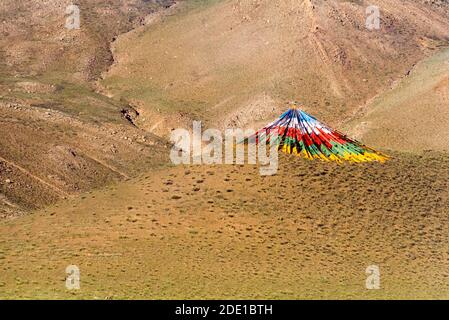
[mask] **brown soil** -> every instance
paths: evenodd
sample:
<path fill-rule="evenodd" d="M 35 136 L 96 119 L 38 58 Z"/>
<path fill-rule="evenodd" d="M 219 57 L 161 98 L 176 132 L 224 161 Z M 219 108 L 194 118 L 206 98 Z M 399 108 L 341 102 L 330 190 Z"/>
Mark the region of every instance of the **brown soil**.
<path fill-rule="evenodd" d="M 430 58 L 419 63 L 404 80 L 400 82 L 391 90 L 385 92 L 377 97 L 356 116 L 353 120 L 346 124 L 345 131 L 369 144 L 391 149 L 412 152 L 419 152 L 423 150 L 430 150 L 449 151 L 449 48 L 444 48 L 437 52 Z"/>
<path fill-rule="evenodd" d="M 309 112 L 334 126 L 348 120 L 356 110 L 370 98 L 390 87 L 392 83 L 403 77 L 419 61 L 432 52 L 436 45 L 447 43 L 449 36 L 448 5 L 413 1 L 285 1 L 279 2 L 268 0 L 246 1 L 188 1 L 177 7 L 176 13 L 162 18 L 158 22 L 121 36 L 113 44 L 114 64 L 100 83 L 111 96 L 122 97 L 139 102 L 143 113 L 156 111 L 169 120 L 181 112 L 195 119 L 199 118 L 215 128 L 235 121 L 235 115 L 240 113 L 239 122 L 251 127 L 261 120 L 266 121 L 283 111 L 285 101 L 301 100 Z M 365 27 L 367 5 L 378 5 L 382 11 L 381 31 L 368 31 Z M 251 109 L 256 104 L 259 112 L 241 114 L 241 110 Z M 173 126 L 169 124 L 159 132 L 167 134 Z M 148 128 L 156 124 L 149 118 Z M 264 103 L 260 103 L 260 97 L 265 97 Z"/>

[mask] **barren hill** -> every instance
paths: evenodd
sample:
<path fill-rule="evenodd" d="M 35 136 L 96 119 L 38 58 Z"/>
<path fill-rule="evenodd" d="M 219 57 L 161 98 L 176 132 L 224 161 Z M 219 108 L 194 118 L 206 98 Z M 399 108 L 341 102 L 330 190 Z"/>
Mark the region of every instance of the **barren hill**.
<path fill-rule="evenodd" d="M 346 121 L 358 107 L 402 77 L 421 59 L 449 39 L 448 2 L 386 1 L 274 1 L 264 0 L 246 1 L 229 0 L 225 1 L 189 1 L 180 6 L 175 14 L 155 20 L 152 24 L 120 37 L 114 44 L 115 63 L 101 83 L 110 94 L 132 100 L 142 113 L 155 120 L 142 125 L 163 135 L 182 118 L 199 118 L 214 126 L 236 125 L 241 126 L 252 125 L 257 120 L 270 118 L 279 111 L 285 101 L 300 100 L 307 106 L 309 111 L 333 125 Z M 365 25 L 366 9 L 370 5 L 379 5 L 381 17 L 381 30 L 368 30 Z"/>
<path fill-rule="evenodd" d="M 112 61 L 112 56 L 110 50 L 110 43 L 118 34 L 128 31 L 142 23 L 147 15 L 160 9 L 173 4 L 174 0 L 165 0 L 159 1 L 129 0 L 125 1 L 115 0 L 80 0 L 76 1 L 62 0 L 24 1 L 3 0 L 0 6 L 0 35 L 0 55 L 3 67 L 7 73 L 17 76 L 43 76 L 76 80 L 94 80 Z M 66 11 L 68 6 L 73 4 L 78 5 L 80 12 L 80 29 L 69 30 L 65 26 L 68 15 Z"/>
<path fill-rule="evenodd" d="M 173 1 L 97 1 L 81 0 L 75 3 L 80 7 L 81 21 L 80 29 L 70 30 L 65 27 L 67 6 L 73 2 L 62 0 L 30 1 L 17 1 L 5 0 L 0 3 L 0 208 L 0 216 L 11 215 L 18 211 L 40 207 L 61 198 L 131 176 L 141 170 L 166 161 L 164 141 L 137 128 L 131 123 L 139 114 L 125 101 L 114 101 L 96 93 L 92 81 L 113 62 L 109 45 L 117 35 L 141 24 L 145 16 L 171 5 Z"/>
<path fill-rule="evenodd" d="M 391 89 L 377 97 L 358 115 L 351 121 L 345 125 L 348 133 L 370 144 L 385 148 L 411 152 L 417 152 L 425 150 L 432 150 L 449 151 L 449 49 L 446 49 L 419 63 L 408 76 Z"/>

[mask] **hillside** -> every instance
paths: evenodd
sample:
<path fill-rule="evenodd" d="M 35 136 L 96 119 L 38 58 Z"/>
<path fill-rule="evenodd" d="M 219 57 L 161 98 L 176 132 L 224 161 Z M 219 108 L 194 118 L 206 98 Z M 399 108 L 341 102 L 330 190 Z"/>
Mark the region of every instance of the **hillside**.
<path fill-rule="evenodd" d="M 366 143 L 389 149 L 411 152 L 419 152 L 425 150 L 432 150 L 449 151 L 449 49 L 445 49 L 418 64 L 403 81 L 399 82 L 394 88 L 376 97 L 362 112 L 346 125 L 348 133 L 362 140 Z"/>
<path fill-rule="evenodd" d="M 4 73 L 14 76 L 32 76 L 40 78 L 49 78 L 55 81 L 66 79 L 73 81 L 94 80 L 98 77 L 100 73 L 112 63 L 112 56 L 110 50 L 110 44 L 117 35 L 128 31 L 143 23 L 145 17 L 150 14 L 173 4 L 174 0 L 129 0 L 125 1 L 115 0 L 55 0 L 25 1 L 3 0 L 1 4 L 0 18 L 3 22 L 0 26 L 0 51 L 1 63 Z M 72 4 L 78 5 L 80 12 L 81 29 L 70 30 L 65 27 L 67 17 L 66 8 Z"/>
<path fill-rule="evenodd" d="M 402 77 L 421 59 L 449 40 L 448 2 L 388 1 L 284 1 L 280 2 L 264 0 L 250 1 L 228 1 L 189 1 L 178 7 L 174 14 L 157 19 L 151 24 L 119 37 L 113 47 L 115 63 L 100 83 L 107 94 L 128 99 L 147 118 L 140 125 L 161 135 L 193 118 L 200 118 L 211 126 L 250 126 L 261 120 L 270 119 L 281 111 L 286 101 L 301 100 L 310 112 L 334 126 L 345 121 L 370 98 L 390 87 L 393 82 Z M 378 5 L 381 9 L 381 30 L 368 31 L 365 27 L 367 5 Z"/>
<path fill-rule="evenodd" d="M 134 175 L 143 169 L 166 162 L 164 141 L 136 127 L 130 122 L 138 115 L 126 101 L 114 101 L 96 93 L 92 81 L 113 62 L 109 44 L 119 34 L 140 25 L 145 16 L 171 5 L 172 1 L 98 1 L 80 0 L 81 26 L 80 30 L 69 30 L 64 27 L 66 19 L 65 9 L 71 1 L 58 0 L 32 1 L 25 2 L 6 0 L 0 4 L 0 75 L 0 217 L 15 215 L 50 204 L 57 200 Z"/>
<path fill-rule="evenodd" d="M 449 1 L 375 0 L 370 1 L 304 0 L 271 1 L 267 0 L 80 0 L 82 29 L 70 31 L 64 28 L 66 0 L 26 1 L 3 0 L 0 4 L 0 200 L 0 299 L 439 299 L 449 299 L 449 154 L 449 63 Z M 339 164 L 305 160 L 281 153 L 278 173 L 272 176 L 260 176 L 257 165 L 174 165 L 169 162 L 168 133 L 175 128 L 192 126 L 192 119 L 204 121 L 206 127 L 257 127 L 277 117 L 289 100 L 301 100 L 310 114 L 392 157 L 384 163 Z M 366 6 L 374 4 L 381 8 L 381 30 L 365 29 Z M 67 265 L 78 265 L 81 273 L 81 290 L 66 290 Z M 366 290 L 366 268 L 372 264 L 380 267 L 381 287 L 377 290 Z"/>
<path fill-rule="evenodd" d="M 235 298 L 268 299 L 329 298 L 333 299 L 352 298 L 383 299 L 390 298 L 449 298 L 449 273 L 447 268 L 449 232 L 448 156 L 429 153 L 421 157 L 394 154 L 395 159 L 384 164 L 336 165 L 283 156 L 277 176 L 261 177 L 256 166 L 181 166 L 148 172 L 135 179 L 84 195 L 12 221 L 0 221 L 1 265 L 0 298 L 75 298 L 119 299 L 128 298 L 163 299 L 220 299 Z M 69 291 L 64 288 L 65 267 L 76 264 L 81 271 L 81 291 Z M 366 266 L 377 264 L 381 272 L 381 290 L 365 290 Z"/>

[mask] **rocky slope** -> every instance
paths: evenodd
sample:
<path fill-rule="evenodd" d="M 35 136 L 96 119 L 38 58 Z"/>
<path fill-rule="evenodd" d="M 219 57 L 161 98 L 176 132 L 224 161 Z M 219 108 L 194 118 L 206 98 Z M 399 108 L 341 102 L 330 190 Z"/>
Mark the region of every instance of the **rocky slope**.
<path fill-rule="evenodd" d="M 80 29 L 70 30 L 65 27 L 67 17 L 66 10 L 71 1 L 59 0 L 31 1 L 26 2 L 6 0 L 0 3 L 0 194 L 0 216 L 9 216 L 22 210 L 37 208 L 64 197 L 134 175 L 141 170 L 165 162 L 165 142 L 154 136 L 136 128 L 128 114 L 138 115 L 126 101 L 114 101 L 96 93 L 93 82 L 112 62 L 110 44 L 117 35 L 141 24 L 147 15 L 172 5 L 174 1 L 99 1 L 81 0 L 75 3 L 80 9 Z"/>

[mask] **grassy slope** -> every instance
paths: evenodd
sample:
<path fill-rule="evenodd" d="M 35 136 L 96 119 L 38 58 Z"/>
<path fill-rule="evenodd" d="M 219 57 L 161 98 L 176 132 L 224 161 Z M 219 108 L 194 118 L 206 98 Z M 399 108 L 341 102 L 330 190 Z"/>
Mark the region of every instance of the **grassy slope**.
<path fill-rule="evenodd" d="M 19 219 L 0 222 L 1 298 L 170 298 L 286 298 L 336 298 L 449 298 L 449 275 L 447 271 L 449 223 L 447 214 L 449 207 L 447 157 L 436 154 L 427 154 L 421 158 L 395 154 L 395 159 L 385 164 L 344 165 L 340 166 L 283 157 L 279 174 L 272 177 L 260 177 L 256 168 L 251 166 L 178 167 L 149 172 L 137 179 L 92 192 Z M 65 267 L 71 263 L 81 268 L 81 291 L 72 292 L 65 289 Z M 381 272 L 381 291 L 365 290 L 365 268 L 372 264 L 379 265 Z"/>

